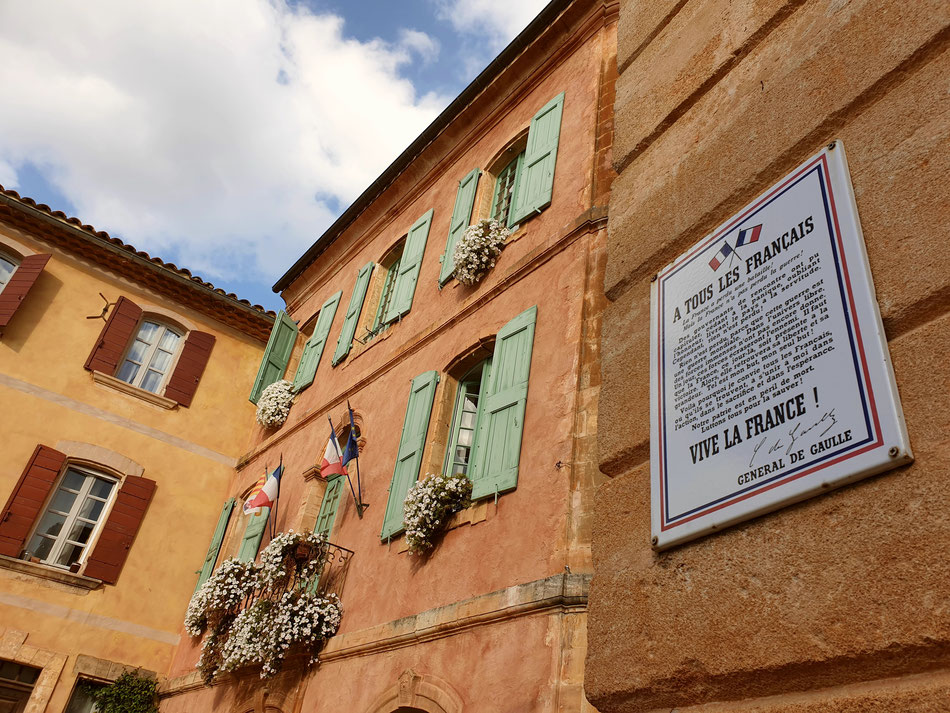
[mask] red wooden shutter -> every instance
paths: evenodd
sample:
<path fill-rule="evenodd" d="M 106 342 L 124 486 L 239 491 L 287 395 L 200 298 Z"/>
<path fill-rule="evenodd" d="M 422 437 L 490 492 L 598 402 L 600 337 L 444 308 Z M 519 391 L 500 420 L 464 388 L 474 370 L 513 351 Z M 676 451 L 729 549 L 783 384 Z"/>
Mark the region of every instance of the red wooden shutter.
<path fill-rule="evenodd" d="M 5 506 L 0 517 L 0 554 L 12 557 L 18 557 L 34 524 L 41 513 L 44 504 L 61 470 L 66 458 L 65 454 L 47 446 L 37 445 L 29 462 L 22 474 Z"/>
<path fill-rule="evenodd" d="M 165 390 L 165 396 L 176 401 L 184 407 L 190 406 L 198 384 L 210 356 L 215 340 L 213 335 L 197 331 L 191 331 L 184 344 L 176 367 L 170 378 Z"/>
<path fill-rule="evenodd" d="M 95 370 L 110 375 L 114 375 L 119 363 L 135 331 L 142 313 L 142 309 L 129 299 L 120 296 L 98 338 L 96 344 L 84 365 L 87 370 Z"/>
<path fill-rule="evenodd" d="M 84 570 L 86 576 L 99 579 L 106 583 L 115 584 L 126 559 L 128 552 L 151 500 L 156 486 L 155 481 L 140 477 L 129 477 L 119 490 L 114 504 Z"/>
<path fill-rule="evenodd" d="M 46 265 L 52 255 L 46 254 L 38 254 L 24 257 L 0 295 L 0 330 L 8 324 Z"/>

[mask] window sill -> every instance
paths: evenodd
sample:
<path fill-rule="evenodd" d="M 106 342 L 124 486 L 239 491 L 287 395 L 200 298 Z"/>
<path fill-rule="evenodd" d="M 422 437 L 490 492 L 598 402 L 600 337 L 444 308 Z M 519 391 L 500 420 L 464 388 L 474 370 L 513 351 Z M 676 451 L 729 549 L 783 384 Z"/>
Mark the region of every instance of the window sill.
<path fill-rule="evenodd" d="M 397 320 L 392 322 L 386 330 L 378 334 L 371 340 L 362 344 L 354 339 L 355 344 L 347 358 L 341 363 L 344 368 L 375 345 L 389 338 L 401 320 Z"/>
<path fill-rule="evenodd" d="M 175 401 L 132 385 L 117 378 L 98 371 L 93 371 L 93 381 L 100 385 L 139 399 L 151 404 L 167 410 L 175 409 L 179 404 Z"/>
<path fill-rule="evenodd" d="M 30 575 L 87 590 L 92 590 L 101 586 L 103 581 L 73 573 L 67 570 L 52 566 L 14 558 L 0 554 L 0 568 L 6 569 L 20 573 Z"/>

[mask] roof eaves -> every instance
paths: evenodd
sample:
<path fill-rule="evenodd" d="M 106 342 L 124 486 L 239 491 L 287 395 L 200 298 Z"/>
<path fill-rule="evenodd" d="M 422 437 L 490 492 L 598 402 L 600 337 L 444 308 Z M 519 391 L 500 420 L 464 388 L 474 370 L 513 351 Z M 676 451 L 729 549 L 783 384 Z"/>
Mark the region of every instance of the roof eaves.
<path fill-rule="evenodd" d="M 350 225 L 411 163 L 489 84 L 575 0 L 551 0 L 534 19 L 435 119 L 334 222 L 272 287 L 274 293 L 279 293 L 291 284 Z"/>

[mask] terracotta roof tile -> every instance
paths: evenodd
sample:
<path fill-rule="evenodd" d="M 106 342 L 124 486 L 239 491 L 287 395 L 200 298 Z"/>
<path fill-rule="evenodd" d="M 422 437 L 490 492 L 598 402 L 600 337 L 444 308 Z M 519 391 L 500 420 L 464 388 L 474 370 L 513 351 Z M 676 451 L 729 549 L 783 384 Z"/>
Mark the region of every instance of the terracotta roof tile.
<path fill-rule="evenodd" d="M 7 189 L 0 185 L 0 194 L 6 196 L 79 228 L 132 254 L 152 262 L 205 288 L 269 317 L 275 316 L 275 311 L 267 310 L 260 305 L 253 304 L 247 299 L 238 298 L 234 293 L 229 293 L 196 275 L 186 268 L 179 268 L 174 263 L 166 262 L 159 257 L 150 255 L 145 251 L 138 250 L 120 239 L 111 236 L 105 231 L 99 231 L 75 217 L 69 217 L 61 210 L 53 210 L 45 204 L 37 203 L 34 199 L 19 195 L 15 190 Z"/>

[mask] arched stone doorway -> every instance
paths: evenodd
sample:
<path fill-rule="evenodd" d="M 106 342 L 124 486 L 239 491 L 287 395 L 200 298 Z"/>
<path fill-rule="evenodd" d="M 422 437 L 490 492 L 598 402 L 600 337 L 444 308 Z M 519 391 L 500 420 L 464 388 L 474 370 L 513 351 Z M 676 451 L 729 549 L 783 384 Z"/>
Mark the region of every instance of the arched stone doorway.
<path fill-rule="evenodd" d="M 463 713 L 463 705 L 461 697 L 447 682 L 429 674 L 420 675 L 411 669 L 407 669 L 400 676 L 397 683 L 379 695 L 372 705 L 367 709 L 365 713 Z"/>

